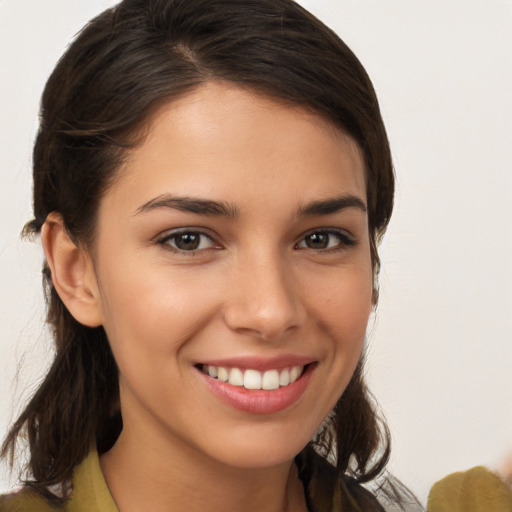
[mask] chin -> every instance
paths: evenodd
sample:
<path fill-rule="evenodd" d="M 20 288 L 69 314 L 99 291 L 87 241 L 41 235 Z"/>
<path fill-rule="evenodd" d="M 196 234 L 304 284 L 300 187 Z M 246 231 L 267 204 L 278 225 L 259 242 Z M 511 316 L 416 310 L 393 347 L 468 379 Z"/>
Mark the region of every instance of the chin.
<path fill-rule="evenodd" d="M 274 467 L 283 464 L 289 464 L 302 450 L 312 438 L 316 429 L 298 432 L 291 428 L 281 430 L 275 425 L 268 425 L 261 429 L 253 428 L 248 431 L 232 432 L 224 445 L 218 443 L 211 445 L 209 451 L 211 457 L 229 466 L 247 470 Z"/>

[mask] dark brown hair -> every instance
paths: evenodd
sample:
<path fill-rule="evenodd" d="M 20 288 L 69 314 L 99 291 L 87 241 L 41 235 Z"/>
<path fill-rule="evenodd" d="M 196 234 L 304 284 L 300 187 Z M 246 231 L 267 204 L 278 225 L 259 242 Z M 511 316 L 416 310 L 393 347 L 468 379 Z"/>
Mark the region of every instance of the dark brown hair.
<path fill-rule="evenodd" d="M 208 80 L 226 81 L 308 109 L 333 122 L 355 140 L 364 153 L 371 252 L 375 275 L 379 268 L 377 245 L 389 221 L 393 203 L 394 179 L 389 146 L 374 89 L 362 65 L 347 46 L 333 32 L 292 0 L 125 0 L 92 20 L 72 43 L 49 78 L 42 98 L 40 126 L 33 154 L 34 218 L 25 228 L 26 233 L 38 233 L 50 212 L 59 212 L 72 239 L 86 247 L 93 242 L 98 205 L 121 163 L 126 149 L 136 144 L 136 135 L 156 107 L 181 96 Z M 13 456 L 17 437 L 25 431 L 30 445 L 30 486 L 49 496 L 48 487 L 67 480 L 95 442 L 100 452 L 109 449 L 123 426 L 118 407 L 118 373 L 103 327 L 89 328 L 78 323 L 68 312 L 52 285 L 49 270 L 45 265 L 44 280 L 48 301 L 48 321 L 53 329 L 57 353 L 48 374 L 6 438 L 1 454 Z M 362 361 L 319 438 L 306 447 L 298 457 L 301 474 L 313 492 L 355 507 L 369 507 L 359 484 L 372 480 L 383 471 L 389 455 L 389 435 L 386 426 L 378 420 L 363 380 Z M 335 453 L 333 479 L 315 478 L 318 453 L 328 458 Z M 372 507 L 363 510 L 380 510 L 377 502 Z"/>

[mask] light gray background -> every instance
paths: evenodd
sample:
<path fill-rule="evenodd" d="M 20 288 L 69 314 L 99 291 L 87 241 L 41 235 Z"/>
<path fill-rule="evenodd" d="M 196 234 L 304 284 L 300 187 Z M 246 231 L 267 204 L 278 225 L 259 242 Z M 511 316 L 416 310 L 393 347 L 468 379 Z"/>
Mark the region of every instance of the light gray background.
<path fill-rule="evenodd" d="M 360 58 L 374 82 L 389 132 L 398 178 L 395 216 L 381 251 L 383 263 L 380 303 L 371 338 L 368 370 L 370 383 L 389 421 L 395 442 L 390 469 L 425 500 L 431 483 L 448 473 L 483 463 L 497 469 L 512 449 L 512 0 L 301 0 L 304 5 L 335 29 Z M 42 375 L 50 358 L 49 339 L 45 332 L 39 272 L 42 255 L 39 245 L 19 241 L 19 230 L 30 217 L 30 155 L 37 124 L 38 100 L 46 78 L 71 38 L 89 18 L 115 2 L 104 0 L 0 0 L 0 436 Z M 4 466 L 0 466 L 0 492 L 14 484 Z M 18 367 L 18 384 L 14 384 Z"/>

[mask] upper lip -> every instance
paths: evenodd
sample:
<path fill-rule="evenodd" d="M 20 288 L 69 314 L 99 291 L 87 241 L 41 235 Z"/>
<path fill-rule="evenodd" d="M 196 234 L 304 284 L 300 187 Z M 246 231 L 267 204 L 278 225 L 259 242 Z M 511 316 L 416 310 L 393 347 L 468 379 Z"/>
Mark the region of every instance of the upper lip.
<path fill-rule="evenodd" d="M 278 370 L 288 368 L 295 366 L 303 366 L 315 362 L 314 358 L 310 356 L 306 356 L 289 354 L 285 354 L 271 357 L 245 356 L 217 359 L 206 360 L 199 363 L 204 365 L 220 367 L 246 369 L 252 369 L 260 371 L 264 371 L 274 369 Z"/>

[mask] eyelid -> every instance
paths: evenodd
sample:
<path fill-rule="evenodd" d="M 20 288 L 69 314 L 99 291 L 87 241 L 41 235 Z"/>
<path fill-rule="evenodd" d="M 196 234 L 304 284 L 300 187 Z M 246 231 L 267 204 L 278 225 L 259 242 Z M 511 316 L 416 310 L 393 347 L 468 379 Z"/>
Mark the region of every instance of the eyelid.
<path fill-rule="evenodd" d="M 357 244 L 357 240 L 351 233 L 344 229 L 329 227 L 319 227 L 307 231 L 306 233 L 302 234 L 300 238 L 295 245 L 296 248 L 301 249 L 307 249 L 319 252 L 328 252 L 345 249 L 345 248 L 354 246 Z M 324 233 L 338 238 L 339 244 L 335 247 L 330 247 L 322 249 L 317 249 L 306 247 L 298 247 L 309 236 L 316 233 Z"/>
<path fill-rule="evenodd" d="M 169 250 L 177 254 L 192 255 L 196 253 L 213 249 L 218 249 L 222 247 L 217 241 L 215 236 L 203 228 L 193 227 L 182 227 L 168 230 L 162 233 L 155 238 L 155 242 L 163 247 L 164 249 Z M 168 241 L 181 234 L 189 234 L 187 233 L 196 234 L 208 238 L 211 242 L 211 247 L 188 250 L 180 249 L 171 245 Z"/>

